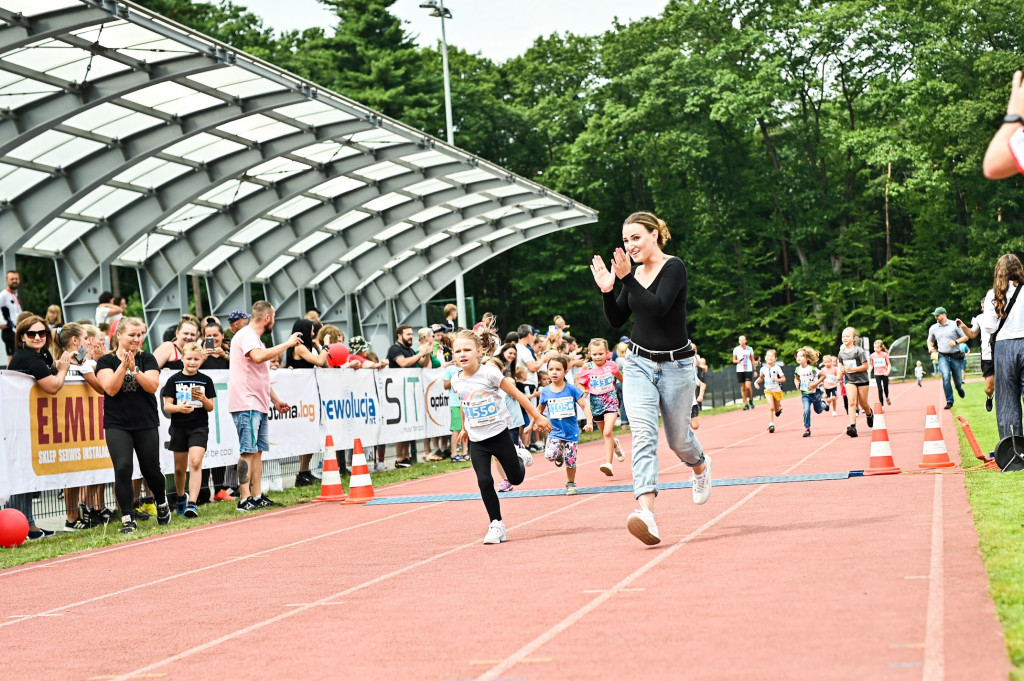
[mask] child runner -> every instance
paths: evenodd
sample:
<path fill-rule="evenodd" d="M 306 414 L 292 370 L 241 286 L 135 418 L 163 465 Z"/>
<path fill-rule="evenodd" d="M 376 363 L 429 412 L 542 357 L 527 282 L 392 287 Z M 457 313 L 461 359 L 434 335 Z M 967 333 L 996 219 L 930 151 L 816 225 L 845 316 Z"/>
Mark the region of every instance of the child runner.
<path fill-rule="evenodd" d="M 823 359 L 824 365 L 822 369 L 824 376 L 824 381 L 823 385 L 825 392 L 824 399 L 826 406 L 830 406 L 833 419 L 837 414 L 838 391 L 840 376 L 840 372 L 836 364 L 837 360 L 834 356 L 826 355 Z"/>
<path fill-rule="evenodd" d="M 496 357 L 485 359 L 485 364 L 492 364 L 501 371 L 504 376 L 511 378 L 516 366 L 516 344 L 504 344 Z M 504 394 L 505 408 L 509 411 L 511 419 L 509 434 L 517 448 L 522 447 L 519 429 L 525 425 L 522 409 L 511 395 Z M 515 488 L 509 481 L 500 463 L 495 460 L 495 465 L 500 476 L 503 480 L 497 491 L 502 493 L 511 491 Z"/>
<path fill-rule="evenodd" d="M 460 371 L 458 367 L 453 364 L 446 367 L 443 371 L 443 385 L 449 391 L 450 425 L 451 436 L 450 441 L 451 461 L 458 462 L 469 460 L 468 452 L 463 450 L 460 454 L 460 443 L 457 436 L 462 429 L 462 413 L 458 394 L 452 384 L 453 377 Z"/>
<path fill-rule="evenodd" d="M 857 333 L 853 327 L 846 327 L 842 333 L 842 345 L 839 350 L 838 357 L 844 369 L 846 383 L 848 387 L 847 393 L 849 398 L 849 413 L 850 423 L 846 432 L 849 437 L 858 437 L 856 425 L 857 409 L 862 407 L 865 412 L 868 428 L 872 428 L 874 415 L 869 404 L 869 384 L 868 375 L 869 359 L 867 351 L 856 345 Z"/>
<path fill-rule="evenodd" d="M 765 365 L 761 367 L 758 377 L 754 383 L 758 388 L 763 381 L 765 395 L 769 409 L 769 418 L 768 433 L 775 433 L 774 417 L 781 415 L 783 395 L 781 385 L 786 379 L 782 369 L 776 365 L 777 353 L 775 349 L 768 349 L 765 354 Z"/>
<path fill-rule="evenodd" d="M 460 396 L 463 426 L 456 440 L 467 444 L 483 501 L 491 522 L 482 543 L 497 544 L 506 540 L 506 529 L 501 517 L 500 504 L 491 473 L 491 457 L 496 458 L 502 465 L 513 485 L 521 483 L 525 476 L 525 467 L 533 464 L 532 456 L 524 449 L 517 450 L 508 433 L 511 417 L 505 406 L 502 393 L 511 395 L 530 414 L 536 430 L 543 433 L 551 430 L 551 424 L 515 386 L 514 382 L 493 366 L 480 364 L 484 354 L 491 355 L 491 336 L 486 331 L 483 339 L 473 331 L 464 330 L 456 333 L 453 349 L 453 358 L 460 371 L 452 378 L 452 387 Z"/>
<path fill-rule="evenodd" d="M 694 365 L 696 377 L 695 402 L 691 410 L 691 419 L 690 424 L 691 430 L 697 430 L 699 427 L 699 416 L 707 386 L 703 379 L 708 369 L 708 366 L 705 359 L 698 354 L 696 345 L 691 340 L 691 345 L 695 353 L 694 358 Z"/>
<path fill-rule="evenodd" d="M 922 382 L 924 374 L 923 366 L 920 360 L 916 362 L 915 371 L 915 378 L 916 376 L 918 386 L 922 388 Z"/>
<path fill-rule="evenodd" d="M 891 365 L 887 348 L 881 340 L 874 341 L 874 352 L 870 355 L 870 359 L 872 370 L 878 390 L 879 402 L 887 405 L 891 405 L 891 401 L 889 397 L 889 375 L 891 372 Z"/>
<path fill-rule="evenodd" d="M 613 454 L 620 462 L 624 460 L 624 454 L 618 439 L 612 436 L 619 410 L 619 404 L 615 388 L 615 381 L 619 373 L 617 364 L 609 359 L 609 349 L 606 339 L 599 338 L 591 340 L 588 349 L 591 361 L 586 364 L 578 379 L 578 386 L 588 393 L 591 413 L 594 422 L 599 423 L 605 448 L 606 461 L 600 465 L 600 470 L 609 477 L 614 474 L 612 462 Z"/>
<path fill-rule="evenodd" d="M 575 409 L 577 404 L 584 410 L 586 421 L 584 430 L 588 432 L 593 431 L 593 420 L 585 393 L 577 387 L 564 381 L 569 361 L 564 355 L 557 355 L 548 359 L 548 372 L 552 383 L 540 390 L 540 411 L 551 420 L 551 433 L 545 445 L 545 457 L 560 467 L 565 463 L 567 476 L 566 495 L 577 495 L 577 488 L 575 483 L 577 448 L 580 432 Z"/>
<path fill-rule="evenodd" d="M 202 463 L 209 437 L 209 412 L 213 410 L 216 391 L 212 379 L 198 370 L 204 358 L 202 349 L 196 342 L 185 344 L 182 352 L 183 368 L 168 379 L 161 392 L 164 403 L 164 411 L 170 415 L 169 448 L 174 454 L 174 478 L 177 496 L 177 514 L 190 518 L 198 518 L 197 501 L 202 479 Z M 189 492 L 185 493 L 186 468 L 189 475 Z"/>
<path fill-rule="evenodd" d="M 816 415 L 829 410 L 828 405 L 822 405 L 822 394 L 818 387 L 825 379 L 826 373 L 816 367 L 819 355 L 815 350 L 809 347 L 803 347 L 798 350 L 796 358 L 798 365 L 796 372 L 796 381 L 801 391 L 801 396 L 803 407 L 803 421 L 805 429 L 804 437 L 810 437 L 810 414 L 812 405 Z"/>

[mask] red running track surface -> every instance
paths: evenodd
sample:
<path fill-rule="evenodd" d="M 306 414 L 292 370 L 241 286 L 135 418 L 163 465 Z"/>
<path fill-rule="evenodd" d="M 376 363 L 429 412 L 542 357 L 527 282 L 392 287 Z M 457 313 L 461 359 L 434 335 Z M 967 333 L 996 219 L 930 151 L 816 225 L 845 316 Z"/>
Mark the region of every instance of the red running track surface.
<path fill-rule="evenodd" d="M 693 506 L 688 489 L 665 491 L 655 508 L 663 543 L 647 548 L 627 533 L 624 520 L 635 504 L 628 493 L 507 499 L 501 503 L 510 541 L 497 547 L 480 544 L 488 522 L 480 501 L 361 507 L 309 504 L 0 572 L 0 679 L 85 680 L 142 678 L 195 680 L 316 679 L 709 679 L 1004 680 L 1011 668 L 987 585 L 960 469 L 949 472 L 718 488 L 704 507 Z M 800 401 L 790 399 L 768 435 L 766 407 L 703 418 L 698 434 L 714 462 L 715 478 L 847 471 L 867 468 L 871 434 L 861 417 L 859 439 L 845 437 L 845 417 L 812 416 L 813 437 L 802 438 Z M 943 404 L 939 384 L 895 386 L 886 419 L 897 467 L 916 472 L 921 453 L 926 403 Z M 465 470 L 379 489 L 378 496 L 474 492 L 473 472 Z M 580 447 L 579 486 L 622 485 L 631 480 L 626 462 L 609 479 L 596 469 L 604 456 L 600 442 Z M 520 489 L 560 488 L 565 473 L 539 457 Z M 662 481 L 687 481 L 690 473 L 661 445 Z M 946 444 L 955 453 L 957 438 L 949 413 L 940 411 Z"/>

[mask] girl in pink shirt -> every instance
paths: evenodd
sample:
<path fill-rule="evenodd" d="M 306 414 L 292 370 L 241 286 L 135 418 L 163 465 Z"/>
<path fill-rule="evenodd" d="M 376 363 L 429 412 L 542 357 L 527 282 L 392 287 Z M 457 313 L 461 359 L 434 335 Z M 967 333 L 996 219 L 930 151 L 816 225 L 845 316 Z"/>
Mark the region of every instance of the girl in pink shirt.
<path fill-rule="evenodd" d="M 612 437 L 619 410 L 619 404 L 615 390 L 616 375 L 621 379 L 617 364 L 610 360 L 608 342 L 604 339 L 599 338 L 591 340 L 588 350 L 591 358 L 577 380 L 578 386 L 589 394 L 589 400 L 594 422 L 601 430 L 606 452 L 606 462 L 600 465 L 600 471 L 611 477 L 614 473 L 612 462 L 613 454 L 620 462 L 624 460 L 624 453 L 617 438 Z"/>
<path fill-rule="evenodd" d="M 870 356 L 870 362 L 878 391 L 879 403 L 883 403 L 883 396 L 885 405 L 891 405 L 891 401 L 889 397 L 889 375 L 891 371 L 891 365 L 886 347 L 881 340 L 874 341 L 874 351 Z"/>

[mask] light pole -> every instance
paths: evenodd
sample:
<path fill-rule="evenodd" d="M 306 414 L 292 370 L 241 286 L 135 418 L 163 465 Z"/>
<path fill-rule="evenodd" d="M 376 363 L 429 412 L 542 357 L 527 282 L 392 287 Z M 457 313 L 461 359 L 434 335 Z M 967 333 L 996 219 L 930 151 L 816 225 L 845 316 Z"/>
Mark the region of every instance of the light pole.
<path fill-rule="evenodd" d="M 452 13 L 444 7 L 443 0 L 425 0 L 419 5 L 422 8 L 431 10 L 430 16 L 440 18 L 441 23 L 442 52 L 445 113 L 446 117 L 446 132 L 448 144 L 454 146 L 454 138 L 449 67 L 445 25 L 445 19 L 452 19 Z M 457 322 L 460 327 L 467 329 L 465 295 L 465 287 L 463 274 L 459 273 L 455 278 L 456 290 L 456 305 L 458 309 L 458 315 Z"/>

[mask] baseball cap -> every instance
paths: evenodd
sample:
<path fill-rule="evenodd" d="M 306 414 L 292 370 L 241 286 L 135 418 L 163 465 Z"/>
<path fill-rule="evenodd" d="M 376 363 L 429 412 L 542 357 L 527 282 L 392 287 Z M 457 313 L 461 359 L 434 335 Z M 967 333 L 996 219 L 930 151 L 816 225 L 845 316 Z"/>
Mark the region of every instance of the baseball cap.
<path fill-rule="evenodd" d="M 369 349 L 370 345 L 362 336 L 354 336 L 349 339 L 349 347 L 352 353 L 360 353 Z"/>
<path fill-rule="evenodd" d="M 935 309 L 932 314 L 932 316 L 937 316 L 947 314 L 947 312 L 945 308 L 940 306 L 940 307 L 935 308 Z"/>
<path fill-rule="evenodd" d="M 444 326 L 440 324 L 434 324 L 431 328 L 432 332 L 436 333 L 441 332 L 443 332 L 442 333 L 447 331 L 447 327 Z"/>
<path fill-rule="evenodd" d="M 245 319 L 249 319 L 251 315 L 241 310 L 234 310 L 228 315 L 228 319 L 229 323 L 233 323 L 240 320 Z"/>
<path fill-rule="evenodd" d="M 619 342 L 623 343 L 627 343 L 631 342 L 629 337 L 624 335 L 625 336 L 620 337 Z"/>

